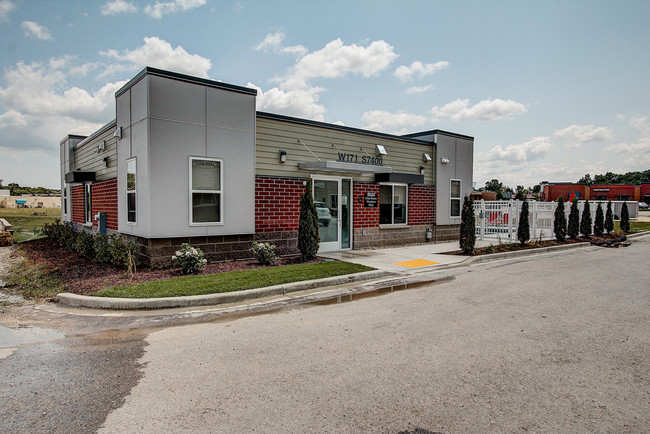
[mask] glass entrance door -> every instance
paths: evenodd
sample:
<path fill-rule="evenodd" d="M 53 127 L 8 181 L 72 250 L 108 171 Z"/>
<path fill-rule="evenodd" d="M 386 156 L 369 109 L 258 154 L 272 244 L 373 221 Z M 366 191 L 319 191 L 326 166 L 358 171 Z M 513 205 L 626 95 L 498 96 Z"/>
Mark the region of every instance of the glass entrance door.
<path fill-rule="evenodd" d="M 352 216 L 351 209 L 352 204 L 351 195 L 351 179 L 328 177 L 313 177 L 313 197 L 317 212 L 320 240 L 320 252 L 333 251 L 344 249 L 349 249 L 351 246 L 351 220 Z"/>

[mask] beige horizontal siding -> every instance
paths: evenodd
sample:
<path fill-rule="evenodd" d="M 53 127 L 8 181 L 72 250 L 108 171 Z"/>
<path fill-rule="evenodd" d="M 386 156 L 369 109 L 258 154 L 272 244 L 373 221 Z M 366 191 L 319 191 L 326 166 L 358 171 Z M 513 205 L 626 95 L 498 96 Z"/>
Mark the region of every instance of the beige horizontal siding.
<path fill-rule="evenodd" d="M 360 159 L 368 154 L 375 158 L 375 145 L 379 144 L 385 147 L 387 155 L 383 156 L 383 166 L 389 166 L 396 172 L 417 174 L 421 165 L 425 166 L 425 185 L 433 185 L 433 163 L 423 163 L 423 152 L 432 153 L 432 147 L 403 141 L 396 139 L 384 138 L 308 125 L 297 124 L 280 120 L 260 118 L 258 116 L 256 126 L 256 175 L 263 175 L 307 177 L 311 171 L 298 169 L 298 162 L 312 162 L 318 160 L 298 140 L 302 140 L 321 161 L 338 160 L 338 148 L 345 153 L 357 154 Z M 374 174 L 352 175 L 356 181 L 374 181 Z M 279 160 L 281 148 L 287 152 L 287 161 L 283 165 Z M 320 173 L 345 176 L 349 174 L 329 172 Z"/>
<path fill-rule="evenodd" d="M 90 171 L 96 173 L 96 180 L 101 180 L 117 177 L 117 138 L 113 137 L 116 128 L 112 128 L 89 142 L 84 144 L 74 151 L 74 165 L 75 171 Z M 102 152 L 98 152 L 98 145 L 105 140 L 106 142 L 106 150 Z M 109 158 L 109 163 L 107 168 L 105 165 L 104 160 L 105 156 Z"/>

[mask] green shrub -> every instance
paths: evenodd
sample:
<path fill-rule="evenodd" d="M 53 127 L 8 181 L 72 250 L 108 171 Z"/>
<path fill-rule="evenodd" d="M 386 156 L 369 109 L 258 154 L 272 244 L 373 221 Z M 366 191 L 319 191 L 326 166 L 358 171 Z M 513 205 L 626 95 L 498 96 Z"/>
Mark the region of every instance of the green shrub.
<path fill-rule="evenodd" d="M 605 230 L 608 234 L 613 231 L 614 227 L 614 223 L 613 214 L 611 206 L 611 201 L 608 201 L 606 213 L 605 218 L 605 222 L 604 226 Z"/>
<path fill-rule="evenodd" d="M 460 235 L 459 239 L 460 247 L 464 254 L 472 255 L 475 249 L 476 231 L 475 226 L 476 226 L 472 200 L 467 196 L 465 196 L 461 216 L 461 220 Z"/>
<path fill-rule="evenodd" d="M 522 202 L 522 206 L 519 218 L 517 233 L 517 237 L 519 241 L 522 246 L 528 242 L 530 238 L 529 219 L 529 206 L 527 201 Z"/>
<path fill-rule="evenodd" d="M 621 230 L 625 232 L 629 232 L 630 230 L 629 212 L 627 206 L 626 201 L 624 201 L 622 205 L 621 211 L 620 226 Z"/>
<path fill-rule="evenodd" d="M 579 219 L 578 200 L 574 199 L 571 207 L 568 222 L 568 229 L 567 231 L 568 235 L 571 239 L 575 239 L 579 234 Z"/>
<path fill-rule="evenodd" d="M 315 257 L 319 249 L 320 237 L 318 229 L 318 222 L 317 211 L 313 201 L 312 192 L 312 183 L 309 177 L 306 183 L 305 191 L 300 198 L 300 208 L 298 238 L 298 246 L 303 260 L 310 260 Z"/>
<path fill-rule="evenodd" d="M 592 222 L 589 202 L 586 200 L 584 206 L 582 216 L 580 223 L 580 232 L 583 236 L 588 237 L 592 234 Z"/>
<path fill-rule="evenodd" d="M 250 250 L 256 260 L 262 265 L 270 265 L 274 263 L 277 259 L 277 255 L 275 254 L 275 250 L 276 246 L 268 243 L 261 243 L 254 242 Z"/>
<path fill-rule="evenodd" d="M 563 198 L 561 195 L 558 199 L 557 207 L 554 214 L 554 233 L 557 241 L 564 241 L 567 234 L 567 222 L 565 212 L 565 208 Z"/>
<path fill-rule="evenodd" d="M 604 217 L 602 207 L 600 201 L 597 206 L 595 217 L 594 226 L 594 233 L 596 236 L 600 236 L 603 234 L 604 230 Z"/>
<path fill-rule="evenodd" d="M 94 259 L 94 235 L 85 231 L 77 232 L 75 241 L 73 245 L 73 250 L 80 254 L 80 255 L 90 259 Z"/>
<path fill-rule="evenodd" d="M 207 264 L 207 260 L 204 259 L 203 252 L 199 249 L 192 247 L 188 243 L 183 243 L 180 250 L 176 251 L 174 256 L 172 256 L 172 262 L 175 267 L 181 268 L 181 274 L 192 274 L 200 272 Z"/>

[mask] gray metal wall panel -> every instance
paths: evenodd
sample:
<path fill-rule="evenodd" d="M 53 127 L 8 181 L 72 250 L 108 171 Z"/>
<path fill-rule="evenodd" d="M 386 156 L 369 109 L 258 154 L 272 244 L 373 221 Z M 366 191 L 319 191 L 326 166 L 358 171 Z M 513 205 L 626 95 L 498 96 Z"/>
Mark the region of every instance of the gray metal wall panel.
<path fill-rule="evenodd" d="M 468 195 L 472 192 L 473 160 L 473 141 L 438 134 L 436 162 L 436 168 L 437 172 L 436 179 L 436 224 L 441 225 L 445 225 L 460 224 L 461 218 L 450 218 L 450 179 L 461 179 L 461 206 L 464 195 Z M 442 164 L 442 158 L 448 159 L 450 163 Z"/>
<path fill-rule="evenodd" d="M 128 127 L 131 123 L 131 95 L 130 90 L 119 96 L 116 100 L 116 125 L 123 128 Z"/>
<path fill-rule="evenodd" d="M 149 116 L 154 118 L 201 124 L 206 124 L 206 88 L 200 85 L 173 80 L 155 76 L 149 76 Z"/>
<path fill-rule="evenodd" d="M 252 95 L 248 95 L 232 92 L 224 92 L 223 90 L 207 88 L 207 126 L 222 127 L 252 131 L 255 129 L 255 116 L 251 117 L 249 113 L 255 113 L 255 97 Z"/>
<path fill-rule="evenodd" d="M 149 78 L 145 77 L 134 85 L 130 90 L 132 96 L 131 101 L 131 123 L 134 124 L 144 119 L 148 116 L 148 104 L 147 85 Z"/>

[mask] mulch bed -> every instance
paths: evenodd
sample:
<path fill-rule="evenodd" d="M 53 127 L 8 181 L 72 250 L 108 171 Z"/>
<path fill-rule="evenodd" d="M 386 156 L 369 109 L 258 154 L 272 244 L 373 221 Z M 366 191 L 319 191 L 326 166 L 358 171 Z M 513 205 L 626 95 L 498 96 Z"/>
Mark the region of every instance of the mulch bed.
<path fill-rule="evenodd" d="M 564 241 L 551 240 L 539 241 L 532 241 L 522 246 L 517 242 L 492 245 L 489 247 L 484 247 L 476 248 L 473 255 L 466 255 L 460 250 L 442 253 L 448 255 L 477 256 L 496 253 L 534 249 L 545 247 L 557 246 L 564 245 L 587 242 L 595 243 L 600 242 L 605 242 L 616 239 L 620 235 L 610 234 L 603 234 L 602 236 L 580 237 L 573 239 L 568 238 Z"/>
<path fill-rule="evenodd" d="M 47 238 L 21 243 L 21 251 L 24 256 L 35 264 L 42 264 L 52 274 L 62 279 L 67 291 L 77 294 L 86 295 L 106 287 L 121 285 L 126 285 L 181 276 L 178 268 L 163 269 L 139 268 L 133 276 L 128 277 L 123 269 L 106 264 L 101 264 L 94 262 L 60 246 Z M 201 274 L 213 274 L 232 271 L 266 268 L 253 260 L 243 260 L 208 264 Z M 282 257 L 272 266 L 304 263 L 298 255 L 294 257 Z M 323 258 L 315 258 L 312 262 L 323 262 Z"/>

